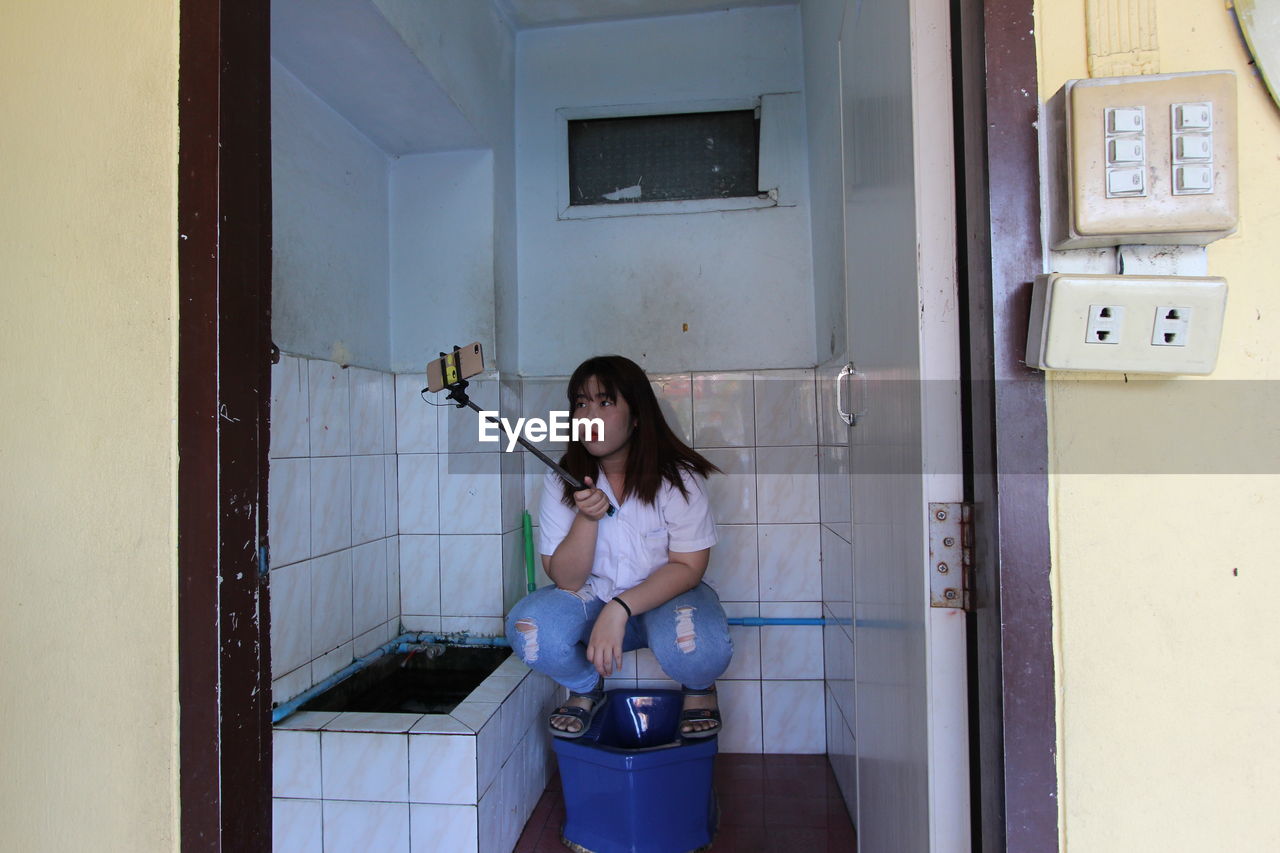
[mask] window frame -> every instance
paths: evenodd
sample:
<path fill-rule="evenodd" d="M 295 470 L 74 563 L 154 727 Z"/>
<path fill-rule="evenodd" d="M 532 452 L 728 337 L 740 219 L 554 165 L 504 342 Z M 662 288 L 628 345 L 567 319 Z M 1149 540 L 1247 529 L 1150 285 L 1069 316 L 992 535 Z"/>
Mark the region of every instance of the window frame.
<path fill-rule="evenodd" d="M 556 110 L 557 132 L 559 147 L 556 199 L 558 220 L 575 220 L 650 215 L 664 215 L 763 209 L 782 206 L 794 206 L 796 201 L 787 199 L 796 189 L 784 187 L 782 176 L 792 173 L 777 160 L 787 147 L 775 144 L 777 122 L 791 115 L 791 110 L 777 108 L 778 98 L 790 103 L 798 101 L 799 93 L 785 93 L 778 95 L 761 95 L 745 97 L 646 104 L 629 104 L 562 107 Z M 757 196 L 619 203 L 572 204 L 569 189 L 569 122 L 584 119 L 675 115 L 705 112 L 739 111 L 748 109 L 756 110 L 760 120 L 758 176 L 759 192 Z"/>

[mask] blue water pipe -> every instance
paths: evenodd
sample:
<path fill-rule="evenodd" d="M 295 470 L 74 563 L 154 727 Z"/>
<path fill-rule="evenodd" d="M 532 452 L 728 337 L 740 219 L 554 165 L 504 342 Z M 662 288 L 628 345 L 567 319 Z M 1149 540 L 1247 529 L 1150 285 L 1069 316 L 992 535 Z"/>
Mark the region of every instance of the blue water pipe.
<path fill-rule="evenodd" d="M 277 723 L 296 712 L 300 707 L 340 682 L 369 666 L 374 661 L 389 654 L 404 654 L 429 643 L 496 647 L 509 646 L 508 640 L 502 636 L 474 636 L 464 633 L 445 634 L 421 632 L 408 632 L 388 642 L 321 681 L 304 692 L 272 709 L 272 724 Z M 825 626 L 829 624 L 849 624 L 850 620 L 800 617 L 734 617 L 727 620 L 730 626 L 762 627 L 769 626 Z"/>

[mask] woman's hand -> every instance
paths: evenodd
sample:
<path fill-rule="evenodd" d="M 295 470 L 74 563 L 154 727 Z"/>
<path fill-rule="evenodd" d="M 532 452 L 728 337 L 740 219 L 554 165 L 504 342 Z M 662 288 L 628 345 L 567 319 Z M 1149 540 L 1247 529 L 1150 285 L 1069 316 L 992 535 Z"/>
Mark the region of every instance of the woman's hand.
<path fill-rule="evenodd" d="M 592 478 L 585 476 L 584 481 L 585 488 L 572 494 L 578 512 L 593 521 L 598 521 L 605 516 L 610 505 L 607 497 L 603 491 L 595 488 Z"/>
<path fill-rule="evenodd" d="M 602 677 L 608 677 L 616 670 L 621 670 L 622 643 L 628 618 L 625 610 L 614 601 L 606 604 L 597 618 L 589 639 L 586 651 L 587 657 Z"/>

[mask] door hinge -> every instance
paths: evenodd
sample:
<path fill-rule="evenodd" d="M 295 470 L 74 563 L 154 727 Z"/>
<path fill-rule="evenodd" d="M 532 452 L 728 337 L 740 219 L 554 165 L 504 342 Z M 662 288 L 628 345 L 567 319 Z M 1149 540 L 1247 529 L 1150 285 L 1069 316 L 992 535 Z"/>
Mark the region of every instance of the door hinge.
<path fill-rule="evenodd" d="M 932 607 L 971 610 L 972 541 L 971 506 L 961 502 L 938 502 L 929 504 L 929 539 L 930 595 Z"/>

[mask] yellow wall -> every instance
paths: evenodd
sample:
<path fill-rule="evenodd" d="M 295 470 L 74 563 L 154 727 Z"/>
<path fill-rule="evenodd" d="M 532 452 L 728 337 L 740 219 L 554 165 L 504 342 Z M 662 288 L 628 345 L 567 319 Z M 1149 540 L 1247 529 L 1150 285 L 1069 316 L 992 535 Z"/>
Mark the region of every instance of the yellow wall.
<path fill-rule="evenodd" d="M 3 0 L 0 17 L 0 651 L 0 849 L 16 851 L 174 850 L 177 846 L 175 423 L 177 3 L 148 0 L 94 2 Z"/>
<path fill-rule="evenodd" d="M 1280 477 L 1246 473 L 1249 459 L 1265 459 L 1270 472 L 1276 468 L 1280 418 L 1259 384 L 1230 381 L 1280 379 L 1280 112 L 1251 68 L 1231 15 L 1222 2 L 1156 1 L 1159 72 L 1234 69 L 1238 76 L 1242 192 L 1240 232 L 1208 248 L 1209 274 L 1225 276 L 1231 289 L 1218 369 L 1208 380 L 1054 375 L 1049 382 L 1051 525 L 1058 693 L 1060 820 L 1064 851 L 1280 850 L 1280 823 L 1275 817 L 1280 748 L 1274 735 L 1280 716 L 1280 637 L 1276 627 L 1276 532 L 1280 530 Z M 1087 77 L 1086 1 L 1040 0 L 1037 23 L 1041 98 L 1048 99 L 1067 79 Z M 1135 455 L 1163 455 L 1181 472 L 1196 464 L 1203 473 L 1154 476 L 1113 473 Z M 1189 439 L 1185 445 L 1161 442 L 1173 429 Z"/>

